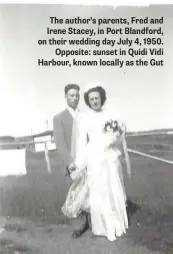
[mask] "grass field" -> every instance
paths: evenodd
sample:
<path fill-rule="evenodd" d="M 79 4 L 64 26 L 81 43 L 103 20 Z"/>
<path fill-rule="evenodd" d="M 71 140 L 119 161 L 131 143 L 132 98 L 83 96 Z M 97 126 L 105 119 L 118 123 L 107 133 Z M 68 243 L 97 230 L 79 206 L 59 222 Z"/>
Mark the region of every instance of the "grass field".
<path fill-rule="evenodd" d="M 124 172 L 126 190 L 129 197 L 141 207 L 132 217 L 132 222 L 126 235 L 114 243 L 109 243 L 103 238 L 94 238 L 89 230 L 82 238 L 75 240 L 71 239 L 72 228 L 69 221 L 60 214 L 60 208 L 63 203 L 65 194 L 68 186 L 64 184 L 62 175 L 55 172 L 51 175 L 47 175 L 44 170 L 39 169 L 36 173 L 20 177 L 8 177 L 0 181 L 1 193 L 1 215 L 9 216 L 6 221 L 6 229 L 0 236 L 0 245 L 1 249 L 0 253 L 6 254 L 19 253 L 80 253 L 92 253 L 143 254 L 160 253 L 169 254 L 173 253 L 173 166 L 149 159 L 134 155 L 130 155 L 132 168 L 132 180 L 128 179 L 126 173 Z M 150 145 L 156 144 L 172 144 L 172 136 L 161 136 L 153 137 L 151 138 L 135 137 L 128 137 L 128 147 L 132 148 L 136 145 L 144 144 L 140 150 L 160 156 L 173 161 L 173 153 L 169 150 L 167 146 L 162 146 L 158 149 L 152 150 L 146 148 Z M 36 167 L 41 167 L 42 163 L 40 158 L 35 163 Z M 34 160 L 27 163 L 34 167 Z M 55 159 L 52 163 L 55 168 Z"/>

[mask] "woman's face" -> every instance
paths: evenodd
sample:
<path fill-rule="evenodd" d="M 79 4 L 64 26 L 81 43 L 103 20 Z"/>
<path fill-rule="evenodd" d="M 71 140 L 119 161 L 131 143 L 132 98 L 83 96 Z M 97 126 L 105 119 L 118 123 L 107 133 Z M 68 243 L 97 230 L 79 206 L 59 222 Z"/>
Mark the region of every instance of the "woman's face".
<path fill-rule="evenodd" d="M 99 92 L 95 91 L 91 92 L 90 92 L 88 96 L 89 100 L 89 104 L 92 109 L 96 111 L 100 111 L 100 110 L 102 106 L 101 105 L 101 97 Z"/>

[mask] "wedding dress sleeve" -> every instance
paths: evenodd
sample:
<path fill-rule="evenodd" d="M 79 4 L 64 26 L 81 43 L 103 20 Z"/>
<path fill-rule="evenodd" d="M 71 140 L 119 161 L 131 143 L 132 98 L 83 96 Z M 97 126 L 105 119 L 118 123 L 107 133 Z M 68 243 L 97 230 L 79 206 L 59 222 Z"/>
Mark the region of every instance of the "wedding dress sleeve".
<path fill-rule="evenodd" d="M 126 139 L 125 137 L 125 133 L 124 133 L 121 138 L 122 146 L 124 160 L 126 167 L 127 173 L 130 177 L 131 175 L 131 167 L 130 160 L 128 152 Z"/>
<path fill-rule="evenodd" d="M 124 161 L 126 166 L 127 173 L 130 177 L 131 175 L 131 167 L 130 160 L 128 152 L 127 144 L 125 134 L 126 136 L 126 127 L 125 123 L 120 120 L 119 121 L 122 126 L 123 130 L 123 132 L 120 139 L 121 148 Z"/>

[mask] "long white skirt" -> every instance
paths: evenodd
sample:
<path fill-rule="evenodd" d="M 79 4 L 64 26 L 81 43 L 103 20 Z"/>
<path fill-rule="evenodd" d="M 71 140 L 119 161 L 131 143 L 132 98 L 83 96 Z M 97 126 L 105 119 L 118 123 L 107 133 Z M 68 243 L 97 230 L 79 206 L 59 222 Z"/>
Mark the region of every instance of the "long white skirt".
<path fill-rule="evenodd" d="M 97 155 L 93 153 L 89 152 L 87 159 L 87 170 L 81 172 L 77 178 L 74 181 L 68 193 L 66 201 L 62 209 L 63 213 L 67 216 L 71 218 L 76 218 L 82 210 L 90 211 L 91 216 L 91 220 L 92 230 L 93 234 L 100 236 L 105 236 L 108 240 L 112 241 L 116 240 L 116 236 L 120 236 L 126 233 L 126 229 L 128 228 L 128 220 L 126 210 L 126 196 L 124 187 L 123 178 L 122 168 L 119 157 L 120 153 L 119 150 L 109 150 L 105 152 L 98 151 Z"/>

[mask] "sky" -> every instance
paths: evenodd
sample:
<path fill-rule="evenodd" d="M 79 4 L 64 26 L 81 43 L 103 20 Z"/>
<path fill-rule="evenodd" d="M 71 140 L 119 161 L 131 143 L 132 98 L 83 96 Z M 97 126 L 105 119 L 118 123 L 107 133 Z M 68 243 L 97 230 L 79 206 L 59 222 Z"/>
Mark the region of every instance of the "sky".
<path fill-rule="evenodd" d="M 20 136 L 43 131 L 46 129 L 45 121 L 48 120 L 50 130 L 52 127 L 52 120 L 54 115 L 64 109 L 65 105 L 64 94 L 64 86 L 69 83 L 76 83 L 80 85 L 81 89 L 81 98 L 80 107 L 84 108 L 82 92 L 87 83 L 95 81 L 103 84 L 107 91 L 108 102 L 113 101 L 114 108 L 120 113 L 122 118 L 126 123 L 129 131 L 147 130 L 161 128 L 173 128 L 173 102 L 172 98 L 173 90 L 173 61 L 172 57 L 173 53 L 173 6 L 129 7 L 117 7 L 117 8 L 102 6 L 83 6 L 51 5 L 30 5 L 15 4 L 6 5 L 0 4 L 0 93 L 1 97 L 0 102 L 0 115 L 1 119 L 0 130 L 0 135 L 9 135 Z M 121 68 L 117 67 L 73 67 L 69 68 L 59 67 L 37 67 L 37 59 L 42 58 L 49 60 L 58 58 L 54 53 L 56 46 L 38 46 L 38 39 L 48 39 L 46 32 L 47 27 L 56 28 L 59 26 L 50 24 L 50 16 L 54 16 L 64 18 L 73 18 L 77 16 L 83 17 L 108 18 L 122 17 L 127 18 L 132 16 L 141 17 L 164 17 L 163 31 L 164 31 L 164 67 L 125 67 Z M 116 34 L 108 37 L 116 39 Z M 70 38 L 80 38 L 77 35 Z M 103 59 L 110 59 L 110 57 L 106 57 Z M 79 29 L 82 26 L 77 25 Z M 103 38 L 107 37 L 103 34 Z"/>

